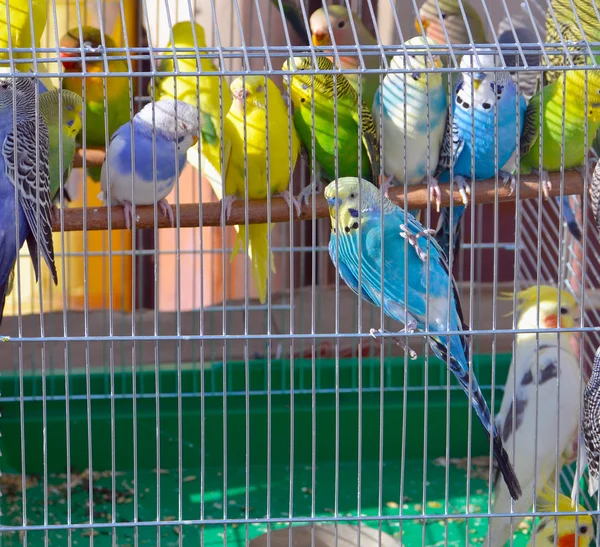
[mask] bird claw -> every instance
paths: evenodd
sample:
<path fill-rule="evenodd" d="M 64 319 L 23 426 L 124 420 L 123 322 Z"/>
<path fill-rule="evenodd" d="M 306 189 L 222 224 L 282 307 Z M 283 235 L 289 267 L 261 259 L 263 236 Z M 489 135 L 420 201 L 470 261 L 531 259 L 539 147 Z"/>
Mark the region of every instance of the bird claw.
<path fill-rule="evenodd" d="M 415 360 L 417 358 L 417 354 L 408 344 L 401 336 L 404 333 L 411 333 L 416 330 L 417 324 L 411 320 L 406 324 L 405 329 L 397 333 L 399 335 L 391 337 L 392 341 L 404 349 L 404 351 L 408 353 L 411 360 Z M 371 336 L 376 339 L 378 334 L 385 334 L 390 332 L 384 329 L 379 329 L 371 328 L 370 331 Z"/>
<path fill-rule="evenodd" d="M 170 221 L 171 227 L 175 227 L 175 220 L 173 211 L 171 206 L 166 199 L 162 199 L 157 202 L 158 209 L 159 208 L 163 215 L 163 216 L 168 217 Z"/>
<path fill-rule="evenodd" d="M 454 179 L 455 184 L 456 184 L 458 189 L 464 205 L 467 206 L 469 202 L 468 196 L 470 196 L 471 192 L 470 187 L 465 178 L 461 176 L 456 176 Z"/>
<path fill-rule="evenodd" d="M 390 199 L 389 194 L 389 190 L 392 185 L 392 181 L 394 180 L 394 176 L 385 177 L 383 176 L 381 177 L 380 178 L 380 187 L 383 191 L 384 196 L 388 199 Z"/>
<path fill-rule="evenodd" d="M 274 195 L 282 197 L 287 203 L 289 209 L 295 208 L 297 216 L 300 216 L 301 209 L 301 205 L 299 201 L 293 195 L 290 191 L 284 191 Z"/>
<path fill-rule="evenodd" d="M 413 246 L 418 257 L 424 262 L 428 259 L 428 252 L 421 249 L 417 242 L 419 238 L 431 235 L 435 233 L 435 230 L 431 229 L 426 229 L 414 234 L 410 232 L 408 227 L 404 224 L 400 224 L 400 231 L 399 235 L 407 240 L 411 246 Z"/>
<path fill-rule="evenodd" d="M 129 201 L 124 201 L 123 204 L 123 209 L 125 220 L 125 226 L 128 231 L 131 227 L 133 220 L 132 203 Z"/>
<path fill-rule="evenodd" d="M 428 177 L 429 197 L 430 201 L 434 203 L 436 207 L 436 211 L 439 213 L 441 209 L 441 201 L 442 197 L 439 182 L 436 177 L 430 176 Z"/>
<path fill-rule="evenodd" d="M 308 207 L 310 204 L 310 199 L 312 198 L 313 190 L 316 192 L 318 189 L 319 184 L 315 182 L 312 182 L 302 189 L 298 195 L 297 200 L 299 204 L 305 203 L 303 204 Z"/>
<path fill-rule="evenodd" d="M 536 174 L 538 174 L 541 180 L 542 192 L 545 199 L 548 200 L 550 196 L 550 192 L 552 189 L 552 184 L 550 180 L 548 171 L 543 169 L 541 170 L 533 169 L 532 171 Z"/>
<path fill-rule="evenodd" d="M 235 196 L 231 195 L 226 195 L 222 198 L 221 202 L 225 212 L 225 218 L 227 221 L 230 217 L 233 203 L 237 199 Z M 224 222 L 222 222 L 223 226 Z"/>

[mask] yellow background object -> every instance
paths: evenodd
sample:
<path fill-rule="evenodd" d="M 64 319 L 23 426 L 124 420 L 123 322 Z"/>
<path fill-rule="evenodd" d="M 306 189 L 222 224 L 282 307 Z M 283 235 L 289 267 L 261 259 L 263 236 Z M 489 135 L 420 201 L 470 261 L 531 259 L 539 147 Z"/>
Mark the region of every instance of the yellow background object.
<path fill-rule="evenodd" d="M 39 313 L 40 307 L 39 289 L 42 290 L 44 311 L 63 310 L 63 283 L 65 283 L 67 309 L 84 309 L 85 291 L 87 286 L 88 309 L 108 308 L 109 304 L 109 279 L 112 274 L 112 304 L 116 310 L 132 311 L 132 275 L 131 232 L 114 230 L 112 234 L 112 270 L 109 266 L 108 232 L 67 232 L 64 237 L 65 258 L 63 263 L 62 254 L 63 250 L 61 233 L 57 232 L 53 237 L 59 281 L 58 287 L 54 286 L 46 266 L 42 263 L 40 288 L 36 284 L 26 244 L 20 252 L 20 291 L 21 313 Z M 96 1 L 88 3 L 56 0 L 56 16 L 59 38 L 72 28 L 77 26 L 79 9 L 83 24 L 100 27 L 100 19 Z M 70 193 L 73 198 L 72 207 L 95 207 L 103 205 L 96 196 L 100 191 L 100 185 L 86 179 L 87 193 L 85 202 L 82 181 L 86 178 L 83 169 L 73 169 L 69 185 Z M 105 32 L 113 38 L 119 47 L 124 43 L 119 0 L 104 0 L 102 4 L 102 20 Z M 133 0 L 123 0 L 126 28 L 130 45 L 137 45 L 137 2 Z M 41 47 L 56 47 L 53 10 L 51 0 L 48 4 L 48 23 L 41 41 Z M 13 292 L 6 301 L 5 316 L 18 314 L 19 286 L 16 278 Z M 87 273 L 84 268 L 84 240 L 87 240 Z M 45 65 L 48 72 L 58 72 L 55 63 Z M 58 86 L 58 78 L 53 78 L 53 83 Z"/>

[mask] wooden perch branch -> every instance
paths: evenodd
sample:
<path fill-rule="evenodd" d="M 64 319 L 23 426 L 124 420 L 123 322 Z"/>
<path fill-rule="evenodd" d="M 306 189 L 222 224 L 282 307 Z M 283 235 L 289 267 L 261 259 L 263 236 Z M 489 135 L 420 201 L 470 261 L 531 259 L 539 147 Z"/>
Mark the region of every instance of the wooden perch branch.
<path fill-rule="evenodd" d="M 88 147 L 85 154 L 86 158 L 86 167 L 102 166 L 105 156 L 105 148 L 90 148 Z M 84 157 L 83 149 L 77 148 L 73 163 L 73 168 L 78 168 L 83 167 L 83 155 Z"/>
<path fill-rule="evenodd" d="M 199 204 L 181 204 L 179 210 L 179 226 L 184 227 L 198 227 L 200 223 L 200 209 L 202 213 L 202 226 L 221 226 L 222 207 L 220 203 L 204 203 L 201 208 Z M 499 203 L 514 201 L 516 195 L 509 196 L 509 188 L 500 182 L 497 193 L 494 179 L 477 181 L 473 188 L 470 203 L 493 203 L 497 194 Z M 87 230 L 108 230 L 108 207 L 94 207 L 86 209 L 86 222 Z M 427 208 L 428 194 L 427 185 L 421 184 L 408 189 L 408 209 L 423 209 Z M 64 212 L 64 231 L 80 231 L 84 229 L 83 208 L 66 208 Z M 539 197 L 538 175 L 521 176 L 519 194 L 520 199 L 531 199 Z M 267 223 L 267 200 L 255 200 L 248 203 L 249 223 Z M 564 178 L 564 195 L 581 195 L 583 191 L 583 182 L 580 174 L 576 171 L 567 171 Z M 287 222 L 291 219 L 288 206 L 282 198 L 272 198 L 271 203 L 271 222 Z M 136 208 L 137 228 L 154 228 L 154 206 L 140 206 Z M 243 199 L 233 203 L 231 215 L 226 225 L 245 224 L 245 205 Z M 111 207 L 112 229 L 125 229 L 125 220 L 122 207 Z M 329 215 L 327 203 L 323 195 L 317 195 L 316 218 L 325 218 Z M 389 197 L 400 206 L 404 207 L 404 188 L 391 188 Z M 560 173 L 550 173 L 552 184 L 551 196 L 560 196 Z M 299 217 L 294 213 L 294 220 L 307 220 L 312 218 L 312 203 L 308 206 L 303 206 Z M 448 184 L 441 184 L 442 205 L 449 205 L 451 197 Z M 168 219 L 157 210 L 158 228 L 171 228 Z M 457 205 L 462 204 L 460 195 L 456 189 L 452 201 Z M 61 228 L 60 221 L 53 224 L 53 229 L 59 232 Z M 176 215 L 175 204 L 171 204 Z"/>

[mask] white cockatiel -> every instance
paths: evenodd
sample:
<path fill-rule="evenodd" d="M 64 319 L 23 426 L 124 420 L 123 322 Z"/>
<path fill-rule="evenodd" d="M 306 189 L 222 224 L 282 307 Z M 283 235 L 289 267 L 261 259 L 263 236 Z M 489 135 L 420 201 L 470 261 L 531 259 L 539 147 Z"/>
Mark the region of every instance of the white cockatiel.
<path fill-rule="evenodd" d="M 174 219 L 172 210 L 165 198 L 172 190 L 187 162 L 186 156 L 188 149 L 198 141 L 200 126 L 200 113 L 195 107 L 177 100 L 165 98 L 147 105 L 130 121 L 120 127 L 111 137 L 101 173 L 101 192 L 98 197 L 106 203 L 124 205 L 127 229 L 131 226 L 132 204 L 149 205 L 156 202 L 164 215 L 169 217 L 173 227 Z"/>
<path fill-rule="evenodd" d="M 567 460 L 575 456 L 573 448 L 577 436 L 580 413 L 580 366 L 578 358 L 572 352 L 569 332 L 553 333 L 517 333 L 515 351 L 508 375 L 501 407 L 495 421 L 507 451 L 513 462 L 517 476 L 522 486 L 523 496 L 513 504 L 513 512 L 524 512 L 532 508 L 534 496 L 534 478 L 538 489 L 547 483 L 554 485 L 556 468 L 560 469 Z M 558 300 L 559 290 L 549 286 L 539 286 L 539 307 L 537 285 L 517 293 L 519 317 L 517 329 L 571 328 L 575 325 L 576 301 L 570 294 L 560 290 L 560 304 Z M 487 545 L 503 547 L 511 535 L 511 518 L 496 518 L 490 520 Z M 493 513 L 511 513 L 511 498 L 502 480 L 495 479 Z M 516 528 L 522 519 L 515 518 L 512 525 Z"/>

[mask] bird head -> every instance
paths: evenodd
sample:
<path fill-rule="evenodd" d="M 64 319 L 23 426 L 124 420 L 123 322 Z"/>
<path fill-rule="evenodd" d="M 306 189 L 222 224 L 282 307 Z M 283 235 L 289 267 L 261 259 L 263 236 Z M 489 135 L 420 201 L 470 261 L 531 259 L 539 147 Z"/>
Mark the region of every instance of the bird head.
<path fill-rule="evenodd" d="M 439 44 L 445 45 L 447 41 L 444 33 L 445 29 L 452 44 L 465 44 L 470 42 L 466 24 L 461 11 L 459 0 L 426 0 L 419 10 L 419 17 L 414 21 L 417 32 L 422 33 Z M 485 31 L 481 20 L 476 10 L 466 0 L 462 0 L 462 5 L 475 43 L 485 43 Z"/>
<path fill-rule="evenodd" d="M 269 99 L 280 93 L 276 86 L 270 79 L 260 75 L 251 75 L 243 77 L 241 76 L 232 81 L 230 88 L 234 101 L 232 106 L 240 113 L 244 113 L 244 103 L 247 115 L 256 108 L 266 109 L 266 103 L 265 88 L 269 87 Z"/>
<path fill-rule="evenodd" d="M 591 516 L 584 514 L 576 516 L 553 516 L 541 517 L 531 537 L 535 536 L 535 545 L 545 546 L 556 545 L 560 547 L 588 547 L 593 539 L 594 535 L 593 521 Z M 546 484 L 537 492 L 536 503 L 536 509 L 541 512 L 573 512 L 571 500 L 561 493 L 557 493 Z M 578 511 L 585 512 L 584 508 L 578 504 Z M 528 546 L 533 544 L 533 540 L 529 541 Z"/>
<path fill-rule="evenodd" d="M 422 46 L 423 53 L 407 53 L 408 65 L 406 62 L 406 57 L 402 53 L 393 57 L 390 64 L 391 68 L 398 69 L 411 68 L 416 70 L 409 76 L 418 84 L 426 88 L 428 79 L 419 69 L 432 68 L 441 68 L 443 65 L 440 57 L 432 53 L 433 66 L 425 48 L 425 43 L 432 45 L 436 43 L 427 37 L 426 41 L 420 36 L 409 39 L 404 44 L 408 46 Z M 429 83 L 431 86 L 431 79 L 437 77 L 441 83 L 441 73 L 429 73 Z"/>
<path fill-rule="evenodd" d="M 184 152 L 198 141 L 201 124 L 200 119 L 200 114 L 197 108 L 184 102 L 169 98 L 165 98 L 155 102 L 148 103 L 136 116 L 137 121 L 153 125 L 156 131 L 160 132 L 166 137 L 177 142 L 177 147 L 180 152 Z"/>
<path fill-rule="evenodd" d="M 587 87 L 587 107 L 589 120 L 595 122 L 600 122 L 600 70 L 591 70 L 587 71 L 581 70 L 569 70 L 560 75 L 558 82 L 558 89 L 561 94 L 563 91 L 563 78 L 566 79 L 565 85 L 566 89 L 565 93 L 568 98 L 570 103 L 586 106 L 586 85 Z"/>
<path fill-rule="evenodd" d="M 339 229 L 341 233 L 349 233 L 353 230 L 358 229 L 361 218 L 361 211 L 369 209 L 380 202 L 379 191 L 377 187 L 367 181 L 353 177 L 344 177 L 330 183 L 326 188 L 324 193 L 328 204 L 333 234 Z"/>
<path fill-rule="evenodd" d="M 329 27 L 331 25 L 336 45 L 353 45 L 356 43 L 350 22 L 350 19 L 359 20 L 357 16 L 354 12 L 348 11 L 345 5 L 332 5 L 327 7 L 327 13 L 323 7 L 316 10 L 310 16 L 309 23 L 311 31 L 312 41 L 314 46 L 327 46 L 332 44 Z"/>
<path fill-rule="evenodd" d="M 181 47 L 194 47 L 194 36 L 195 36 L 197 47 L 206 47 L 206 43 L 205 32 L 202 26 L 192 21 L 181 21 L 172 26 L 172 31 L 176 46 Z M 172 42 L 170 39 L 166 47 L 172 47 Z"/>
<path fill-rule="evenodd" d="M 306 73 L 306 71 L 321 71 L 325 70 L 330 71 L 334 69 L 332 61 L 326 57 L 317 57 L 317 64 L 316 69 L 311 57 L 292 57 L 285 61 L 282 67 L 282 71 L 288 71 L 294 75 L 287 74 L 283 76 L 284 85 L 289 93 L 293 103 L 297 107 L 307 104 L 311 104 L 313 100 L 313 95 L 312 88 L 318 89 L 324 81 L 324 74 L 319 78 Z"/>
<path fill-rule="evenodd" d="M 89 26 L 83 26 L 80 39 L 79 29 L 75 28 L 68 31 L 60 40 L 59 45 L 62 48 L 79 48 L 83 52 L 61 52 L 60 56 L 63 67 L 66 72 L 82 72 L 82 63 L 81 59 L 82 55 L 86 58 L 86 63 L 101 63 L 103 51 L 102 40 L 102 34 L 99 29 Z M 104 43 L 106 48 L 113 48 L 117 46 L 109 35 L 104 35 Z"/>
<path fill-rule="evenodd" d="M 539 286 L 539 301 L 538 297 L 538 286 L 534 285 L 517 293 L 517 309 L 519 313 L 518 328 L 526 328 L 530 329 L 541 328 L 571 328 L 576 324 L 575 316 L 577 309 L 577 303 L 572 295 L 564 291 L 560 291 L 555 287 L 544 285 Z M 512 299 L 512 293 L 507 293 L 500 298 Z M 560 307 L 558 300 L 560 293 Z M 538 320 L 538 308 L 539 310 L 539 323 Z"/>

